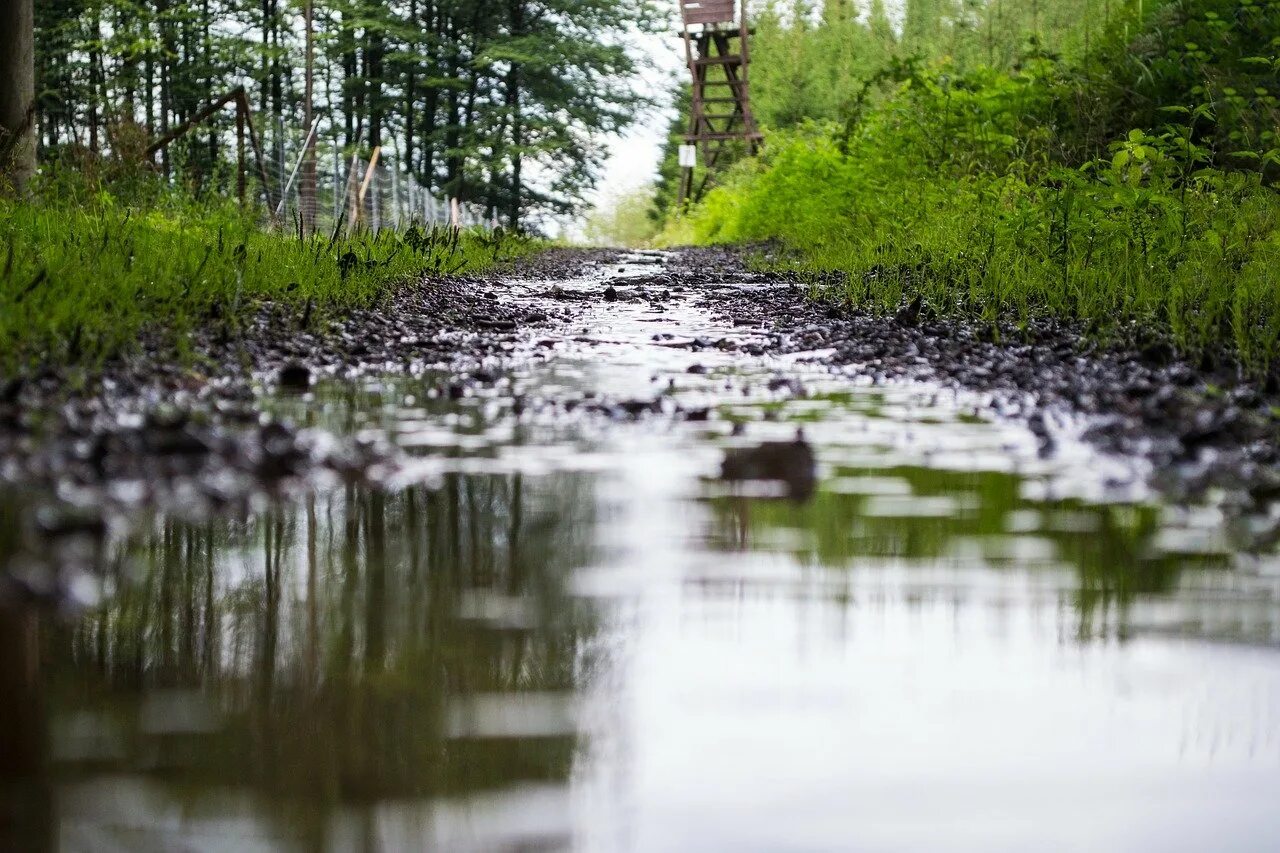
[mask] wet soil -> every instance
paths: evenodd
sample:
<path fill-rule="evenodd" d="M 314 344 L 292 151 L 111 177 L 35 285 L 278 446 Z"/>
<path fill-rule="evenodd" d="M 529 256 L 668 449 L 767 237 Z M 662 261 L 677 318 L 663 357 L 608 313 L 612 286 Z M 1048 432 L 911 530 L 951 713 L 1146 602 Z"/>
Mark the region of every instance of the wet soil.
<path fill-rule="evenodd" d="M 587 306 L 642 302 L 658 313 L 693 304 L 741 333 L 711 340 L 655 326 L 655 345 L 758 356 L 792 356 L 873 383 L 921 380 L 984 393 L 982 406 L 1002 417 L 1024 419 L 1050 456 L 1063 428 L 1079 428 L 1103 451 L 1149 461 L 1156 481 L 1175 495 L 1224 485 L 1244 504 L 1265 504 L 1280 495 L 1275 401 L 1236 377 L 1207 374 L 1155 347 L 1146 351 L 1096 350 L 1070 329 L 1042 323 L 1027 330 L 979 328 L 926 316 L 914 305 L 889 318 L 855 312 L 795 281 L 752 271 L 745 251 L 688 248 L 667 254 L 553 249 L 488 278 L 434 280 L 400 289 L 375 306 L 323 322 L 264 303 L 250 326 L 231 336 L 223 330 L 200 331 L 188 343 L 192 358 L 180 362 L 156 341 L 144 341 L 139 354 L 109 365 L 87 383 L 58 371 L 8 380 L 0 389 L 0 480 L 33 486 L 58 498 L 40 522 L 48 532 L 100 523 L 105 508 L 157 505 L 195 515 L 328 481 L 373 483 L 394 475 L 401 461 L 392 447 L 356 435 L 334 436 L 266 416 L 260 403 L 263 393 L 304 393 L 320 378 L 445 370 L 435 394 L 456 399 L 493 382 L 504 364 L 543 357 L 562 340 L 591 345 L 590 329 L 578 324 Z M 711 409 L 687 410 L 654 397 L 611 399 L 588 392 L 572 398 L 529 402 L 574 417 L 707 419 Z M 799 395 L 805 392 L 782 368 L 769 389 Z"/>

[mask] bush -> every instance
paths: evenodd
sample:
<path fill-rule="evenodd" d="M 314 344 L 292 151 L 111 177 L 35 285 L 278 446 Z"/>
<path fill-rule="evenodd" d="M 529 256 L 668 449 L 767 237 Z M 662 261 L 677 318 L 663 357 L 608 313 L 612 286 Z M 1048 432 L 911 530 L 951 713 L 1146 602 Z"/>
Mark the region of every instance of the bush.
<path fill-rule="evenodd" d="M 0 199 L 0 376 L 49 365 L 95 365 L 135 348 L 144 331 L 160 335 L 180 353 L 190 330 L 213 323 L 234 335 L 257 303 L 268 301 L 324 309 L 367 304 L 388 289 L 420 276 L 472 271 L 525 248 L 518 238 L 441 229 L 301 239 L 266 232 L 233 205 L 184 203 L 173 198 L 146 213 L 123 205 L 104 190 L 90 203 L 26 203 Z"/>
<path fill-rule="evenodd" d="M 1252 79 L 1263 62 L 1246 45 L 1280 43 L 1267 33 L 1280 29 L 1280 0 L 1250 0 L 1223 30 L 1222 0 L 1195 0 L 1163 9 L 1137 40 L 1156 55 L 1187 33 L 1220 33 L 1221 61 L 1203 45 L 1187 60 L 1199 75 L 1162 70 L 1135 94 L 1117 78 L 1123 26 L 1097 54 L 1071 64 L 1032 49 L 1010 70 L 983 68 L 964 74 L 945 61 L 926 71 L 903 63 L 902 83 L 893 95 L 846 125 L 812 123 L 771 136 L 764 155 L 740 166 L 681 223 L 682 234 L 702 243 L 781 239 L 798 251 L 804 268 L 847 272 L 846 297 L 855 304 L 889 311 L 916 297 L 936 310 L 991 322 L 1049 317 L 1079 322 L 1104 340 L 1139 344 L 1165 334 L 1188 353 L 1227 352 L 1256 374 L 1272 368 L 1280 355 L 1280 201 L 1269 181 L 1280 156 L 1274 144 L 1273 77 L 1242 104 L 1238 89 L 1221 81 Z M 1145 120 L 1102 146 L 1090 136 L 1119 117 Z M 1174 15 L 1181 28 L 1158 29 Z M 1263 20 L 1259 8 L 1278 13 Z"/>

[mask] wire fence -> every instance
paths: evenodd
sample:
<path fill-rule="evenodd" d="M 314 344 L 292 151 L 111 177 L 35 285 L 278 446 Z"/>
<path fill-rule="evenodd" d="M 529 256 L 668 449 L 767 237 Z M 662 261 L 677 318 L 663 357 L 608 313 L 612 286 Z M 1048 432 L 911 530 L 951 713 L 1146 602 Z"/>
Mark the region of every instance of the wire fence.
<path fill-rule="evenodd" d="M 274 223 L 283 228 L 329 233 L 338 229 L 378 231 L 389 229 L 402 230 L 413 224 L 491 229 L 496 226 L 480 206 L 437 195 L 419 183 L 392 149 L 378 147 L 369 158 L 343 154 L 343 147 L 336 139 L 316 137 L 314 176 L 308 174 L 303 158 L 309 134 L 289 131 L 283 124 L 264 141 L 262 178 L 267 184 L 265 201 Z"/>

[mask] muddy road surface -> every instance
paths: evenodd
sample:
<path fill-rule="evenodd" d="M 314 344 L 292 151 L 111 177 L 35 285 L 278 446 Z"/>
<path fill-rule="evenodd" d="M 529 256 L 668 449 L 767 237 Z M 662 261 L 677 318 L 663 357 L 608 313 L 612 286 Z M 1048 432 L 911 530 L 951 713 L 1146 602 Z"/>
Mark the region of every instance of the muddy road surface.
<path fill-rule="evenodd" d="M 1280 845 L 1280 574 L 1274 420 L 1265 397 L 1152 352 L 1095 352 L 1052 327 L 995 336 L 904 310 L 892 320 L 853 315 L 722 251 L 672 253 L 550 253 L 499 279 L 414 288 L 323 327 L 267 309 L 240 338 L 198 338 L 199 370 L 144 353 L 72 397 L 53 375 L 7 384 L 0 405 L 0 739 L 4 844 L 19 849 L 406 850 L 1272 849 Z"/>

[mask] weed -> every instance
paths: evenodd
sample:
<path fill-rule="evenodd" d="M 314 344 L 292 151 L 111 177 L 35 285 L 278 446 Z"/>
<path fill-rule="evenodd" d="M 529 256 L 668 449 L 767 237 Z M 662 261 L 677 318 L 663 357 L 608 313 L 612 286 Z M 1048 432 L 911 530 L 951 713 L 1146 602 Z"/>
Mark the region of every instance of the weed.
<path fill-rule="evenodd" d="M 228 340 L 238 336 L 253 308 L 264 301 L 295 306 L 304 326 L 311 326 L 318 312 L 371 304 L 391 289 L 416 279 L 478 270 L 531 249 L 524 239 L 415 225 L 401 235 L 389 232 L 303 237 L 266 234 L 231 206 L 188 206 L 142 213 L 112 205 L 80 206 L 0 201 L 0 375 L 10 375 L 41 366 L 80 365 L 91 368 L 134 349 L 143 333 L 158 335 L 179 354 L 190 331 L 211 324 Z"/>

